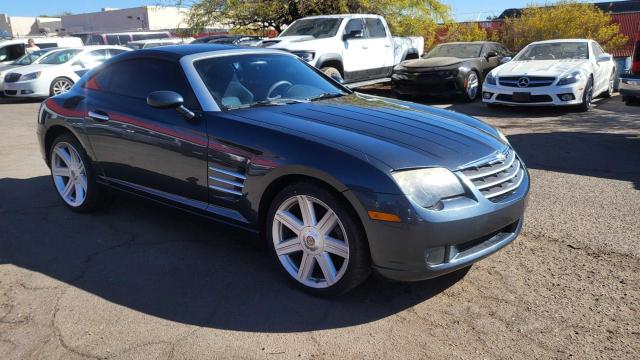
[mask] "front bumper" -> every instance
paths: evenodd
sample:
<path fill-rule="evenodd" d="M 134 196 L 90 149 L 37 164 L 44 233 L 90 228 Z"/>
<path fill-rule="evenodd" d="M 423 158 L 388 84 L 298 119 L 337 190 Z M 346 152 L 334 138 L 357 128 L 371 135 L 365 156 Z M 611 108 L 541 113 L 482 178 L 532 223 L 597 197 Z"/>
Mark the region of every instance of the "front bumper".
<path fill-rule="evenodd" d="M 4 94 L 8 96 L 15 97 L 25 97 L 40 98 L 49 96 L 49 87 L 41 81 L 33 80 L 31 81 L 27 81 L 7 83 L 6 81 L 4 84 Z"/>
<path fill-rule="evenodd" d="M 470 191 L 469 196 L 451 200 L 442 210 L 435 211 L 422 208 L 412 203 L 403 195 L 370 193 L 359 191 L 350 191 L 366 209 L 373 209 L 383 212 L 399 214 L 403 222 L 397 223 L 377 221 L 362 216 L 368 239 L 374 268 L 378 273 L 387 278 L 400 281 L 417 281 L 436 277 L 468 266 L 496 252 L 516 239 L 522 228 L 529 187 L 529 177 L 526 171 L 521 185 L 507 198 L 495 202 L 486 198 L 467 181 L 461 178 Z"/>
<path fill-rule="evenodd" d="M 620 77 L 619 90 L 620 94 L 625 97 L 640 97 L 640 75 L 622 74 Z"/>
<path fill-rule="evenodd" d="M 400 72 L 394 71 L 391 78 L 393 90 L 398 94 L 409 95 L 443 95 L 461 93 L 464 88 L 464 79 L 461 79 L 458 74 L 454 75 L 440 75 L 432 73 L 406 72 Z"/>
<path fill-rule="evenodd" d="M 483 103 L 519 106 L 565 106 L 578 105 L 582 103 L 584 89 L 586 84 L 581 83 L 559 86 L 552 85 L 548 86 L 520 88 L 489 84 L 484 82 L 482 92 L 482 99 Z M 514 99 L 514 93 L 529 93 L 529 100 L 523 100 Z M 561 99 L 561 96 L 571 94 L 573 99 L 566 101 Z"/>

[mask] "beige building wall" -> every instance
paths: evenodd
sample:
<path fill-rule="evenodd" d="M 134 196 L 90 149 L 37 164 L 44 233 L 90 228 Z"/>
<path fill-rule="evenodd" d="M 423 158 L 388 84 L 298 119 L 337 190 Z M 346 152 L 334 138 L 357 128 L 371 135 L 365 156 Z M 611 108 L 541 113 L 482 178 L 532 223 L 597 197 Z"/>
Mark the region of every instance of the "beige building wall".
<path fill-rule="evenodd" d="M 104 9 L 104 11 L 99 12 L 62 16 L 62 26 L 67 33 L 88 32 L 117 32 L 143 30 L 155 30 L 172 29 L 180 27 L 186 27 L 186 18 L 187 14 L 185 10 L 174 7 L 147 6 L 124 9 Z"/>
<path fill-rule="evenodd" d="M 45 28 L 49 30 L 49 33 L 54 34 L 62 25 L 60 18 L 34 17 L 26 17 L 10 16 L 6 14 L 0 14 L 0 32 L 6 32 L 9 36 L 14 37 L 33 35 L 40 35 L 40 29 Z"/>
<path fill-rule="evenodd" d="M 174 7 L 147 6 L 147 15 L 149 26 L 149 30 L 160 30 L 164 29 L 187 28 L 187 18 L 188 14 L 187 10 Z"/>

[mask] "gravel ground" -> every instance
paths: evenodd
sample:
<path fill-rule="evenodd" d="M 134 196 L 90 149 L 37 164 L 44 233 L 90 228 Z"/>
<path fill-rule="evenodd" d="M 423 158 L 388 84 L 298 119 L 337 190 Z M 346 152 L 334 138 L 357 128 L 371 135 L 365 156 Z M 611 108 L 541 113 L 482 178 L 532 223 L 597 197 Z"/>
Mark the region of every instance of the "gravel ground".
<path fill-rule="evenodd" d="M 1 359 L 55 359 L 110 358 L 124 359 L 299 358 L 578 358 L 640 359 L 640 220 L 640 107 L 627 107 L 617 97 L 600 101 L 588 114 L 550 109 L 486 109 L 481 103 L 449 104 L 447 100 L 433 104 L 479 117 L 504 130 L 529 167 L 533 181 L 524 232 L 512 245 L 468 270 L 430 281 L 408 284 L 388 282 L 375 278 L 343 297 L 329 300 L 310 297 L 291 288 L 263 251 L 259 249 L 243 234 L 176 211 L 122 196 L 105 212 L 83 216 L 66 210 L 54 193 L 34 135 L 37 103 L 16 103 L 0 98 L 0 119 L 3 129 L 0 151 L 0 355 Z M 369 92 L 387 94 L 386 88 L 371 88 Z"/>

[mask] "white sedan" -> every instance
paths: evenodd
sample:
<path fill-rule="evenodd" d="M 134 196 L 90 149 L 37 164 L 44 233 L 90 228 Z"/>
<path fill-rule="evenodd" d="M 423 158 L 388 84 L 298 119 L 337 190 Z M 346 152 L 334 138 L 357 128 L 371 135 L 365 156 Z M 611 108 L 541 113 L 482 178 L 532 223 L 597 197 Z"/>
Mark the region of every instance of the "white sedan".
<path fill-rule="evenodd" d="M 615 75 L 615 64 L 611 55 L 604 52 L 596 41 L 585 39 L 563 39 L 530 43 L 510 61 L 492 70 L 485 78 L 483 86 L 483 101 L 489 105 L 499 104 L 512 105 L 550 105 L 561 106 L 574 105 L 585 111 L 589 109 L 592 99 L 600 95 L 607 97 L 612 94 Z"/>
<path fill-rule="evenodd" d="M 67 92 L 79 80 L 82 75 L 112 57 L 123 52 L 130 51 L 128 48 L 115 46 L 89 46 L 80 48 L 69 48 L 57 50 L 43 56 L 38 63 L 18 68 L 4 75 L 4 95 L 15 97 L 47 97 L 61 94 Z"/>

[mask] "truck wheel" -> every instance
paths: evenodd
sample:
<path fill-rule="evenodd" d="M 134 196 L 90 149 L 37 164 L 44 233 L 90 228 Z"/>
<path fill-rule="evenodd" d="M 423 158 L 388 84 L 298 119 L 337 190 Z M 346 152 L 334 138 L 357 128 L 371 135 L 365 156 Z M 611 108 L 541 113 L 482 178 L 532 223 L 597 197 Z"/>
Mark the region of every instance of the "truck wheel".
<path fill-rule="evenodd" d="M 324 67 L 320 69 L 324 74 L 330 77 L 341 84 L 344 81 L 342 76 L 339 70 L 333 67 Z"/>

